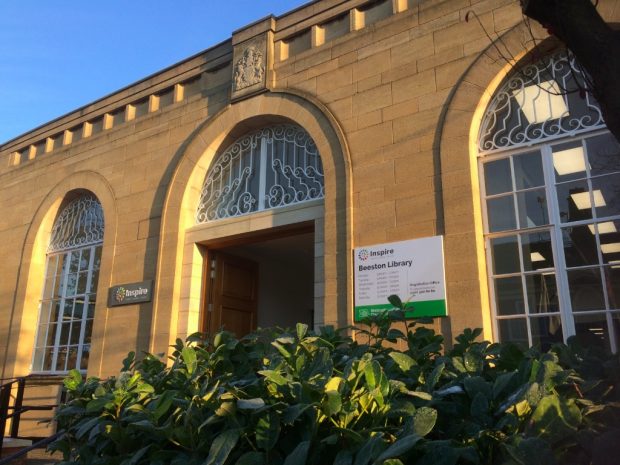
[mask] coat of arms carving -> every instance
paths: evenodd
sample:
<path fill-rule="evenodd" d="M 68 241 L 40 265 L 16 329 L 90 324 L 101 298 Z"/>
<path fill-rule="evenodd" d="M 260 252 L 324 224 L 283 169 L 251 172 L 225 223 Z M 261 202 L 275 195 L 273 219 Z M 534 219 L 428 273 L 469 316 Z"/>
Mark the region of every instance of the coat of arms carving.
<path fill-rule="evenodd" d="M 238 91 L 263 82 L 265 71 L 265 62 L 262 50 L 253 45 L 245 49 L 241 57 L 236 62 L 234 68 L 234 90 Z"/>

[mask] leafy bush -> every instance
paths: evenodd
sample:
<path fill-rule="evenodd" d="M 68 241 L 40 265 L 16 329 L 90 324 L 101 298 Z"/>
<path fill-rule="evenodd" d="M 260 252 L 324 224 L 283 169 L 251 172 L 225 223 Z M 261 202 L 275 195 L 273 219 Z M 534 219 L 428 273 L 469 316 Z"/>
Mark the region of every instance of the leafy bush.
<path fill-rule="evenodd" d="M 516 465 L 589 464 L 599 451 L 619 441 L 618 377 L 620 373 L 617 359 L 597 357 L 574 346 L 559 345 L 546 353 L 509 344 L 476 342 L 481 330 L 466 330 L 444 354 L 442 337 L 415 322 L 399 321 L 398 313 L 372 318 L 353 341 L 344 330 L 324 328 L 314 335 L 301 323 L 292 331 L 264 330 L 238 340 L 225 331 L 206 341 L 196 334 L 184 342 L 178 340 L 169 365 L 152 354 L 137 362 L 130 353 L 118 378 L 104 381 L 93 378 L 85 380 L 74 370 L 65 381 L 70 400 L 57 412 L 58 425 L 68 433 L 51 447 L 63 452 L 65 463 L 95 464 L 314 465 L 403 465 L 503 464 Z M 399 341 L 407 349 L 400 351 L 386 346 Z"/>

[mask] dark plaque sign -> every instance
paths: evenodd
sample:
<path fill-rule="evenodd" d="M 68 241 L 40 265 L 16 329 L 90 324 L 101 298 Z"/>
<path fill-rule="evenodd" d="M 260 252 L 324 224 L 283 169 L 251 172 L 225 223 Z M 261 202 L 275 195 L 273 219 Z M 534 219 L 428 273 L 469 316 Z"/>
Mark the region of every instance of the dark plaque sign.
<path fill-rule="evenodd" d="M 113 307 L 125 305 L 129 305 L 138 303 L 149 302 L 152 300 L 153 283 L 152 279 L 142 282 L 118 285 L 109 288 L 108 297 L 108 307 Z"/>

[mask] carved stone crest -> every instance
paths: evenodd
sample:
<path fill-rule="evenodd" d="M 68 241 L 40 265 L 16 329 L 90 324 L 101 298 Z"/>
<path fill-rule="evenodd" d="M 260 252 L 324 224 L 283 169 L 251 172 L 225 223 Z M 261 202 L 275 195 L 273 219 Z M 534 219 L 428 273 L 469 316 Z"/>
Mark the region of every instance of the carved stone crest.
<path fill-rule="evenodd" d="M 265 76 L 265 58 L 263 52 L 255 45 L 249 45 L 243 52 L 241 57 L 235 62 L 234 69 L 234 93 L 257 84 L 262 84 Z"/>

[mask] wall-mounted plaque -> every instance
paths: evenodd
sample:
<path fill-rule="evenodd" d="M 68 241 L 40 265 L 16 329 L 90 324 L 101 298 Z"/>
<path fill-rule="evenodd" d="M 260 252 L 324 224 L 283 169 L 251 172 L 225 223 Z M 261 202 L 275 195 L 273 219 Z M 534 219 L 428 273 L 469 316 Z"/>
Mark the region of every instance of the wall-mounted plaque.
<path fill-rule="evenodd" d="M 392 305 L 388 301 L 388 296 L 397 294 L 406 305 L 405 314 L 406 318 L 447 316 L 443 246 L 443 236 L 436 236 L 426 238 L 382 244 L 354 249 L 354 266 L 355 296 L 354 317 L 355 321 L 392 309 Z"/>
<path fill-rule="evenodd" d="M 108 307 L 113 307 L 148 302 L 152 301 L 153 287 L 153 280 L 148 280 L 143 282 L 124 284 L 110 287 L 108 293 Z"/>

